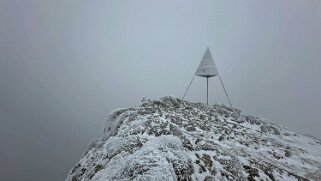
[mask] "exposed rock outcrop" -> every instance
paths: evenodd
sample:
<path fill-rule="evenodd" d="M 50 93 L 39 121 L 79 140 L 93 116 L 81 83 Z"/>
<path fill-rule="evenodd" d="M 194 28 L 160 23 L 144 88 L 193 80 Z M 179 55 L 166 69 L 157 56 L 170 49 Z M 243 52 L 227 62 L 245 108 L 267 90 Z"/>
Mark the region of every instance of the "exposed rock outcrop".
<path fill-rule="evenodd" d="M 209 181 L 214 180 L 321 180 L 321 141 L 315 138 L 297 134 L 275 124 L 250 116 L 241 115 L 241 111 L 221 105 L 208 106 L 200 103 L 193 103 L 170 97 L 165 97 L 158 100 L 153 100 L 144 99 L 141 105 L 133 108 L 116 110 L 109 115 L 105 126 L 103 136 L 92 141 L 82 158 L 70 172 L 66 180 L 71 181 L 84 180 L 94 180 L 98 181 L 109 180 L 193 180 Z"/>

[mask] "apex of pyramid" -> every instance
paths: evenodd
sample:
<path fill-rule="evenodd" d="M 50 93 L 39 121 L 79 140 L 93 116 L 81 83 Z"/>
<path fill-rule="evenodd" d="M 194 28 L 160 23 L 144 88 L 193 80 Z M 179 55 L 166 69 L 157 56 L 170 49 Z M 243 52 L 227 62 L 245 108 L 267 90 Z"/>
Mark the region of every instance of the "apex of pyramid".
<path fill-rule="evenodd" d="M 195 73 L 196 76 L 206 77 L 210 77 L 217 76 L 218 74 L 218 72 L 212 56 L 209 47 L 207 47 L 202 59 L 198 67 L 198 68 Z"/>
<path fill-rule="evenodd" d="M 210 49 L 208 48 L 210 47 L 207 47 L 202 59 L 202 60 L 205 59 L 211 59 L 213 62 L 213 60 Z"/>

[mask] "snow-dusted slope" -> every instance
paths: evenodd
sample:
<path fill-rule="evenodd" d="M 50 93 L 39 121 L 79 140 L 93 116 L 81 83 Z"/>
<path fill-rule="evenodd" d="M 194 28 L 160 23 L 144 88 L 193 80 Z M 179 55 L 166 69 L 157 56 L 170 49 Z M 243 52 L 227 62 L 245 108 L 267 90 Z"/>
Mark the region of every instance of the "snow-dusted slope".
<path fill-rule="evenodd" d="M 116 110 L 109 114 L 102 138 L 95 139 L 76 166 L 71 170 L 66 181 L 85 180 L 149 180 L 204 180 L 208 181 L 213 180 L 321 180 L 321 141 L 314 138 L 297 134 L 275 124 L 250 116 L 241 115 L 239 110 L 229 108 L 222 105 L 207 106 L 203 104 L 187 102 L 171 97 L 166 97 L 154 101 L 144 100 L 141 105 L 133 108 Z"/>

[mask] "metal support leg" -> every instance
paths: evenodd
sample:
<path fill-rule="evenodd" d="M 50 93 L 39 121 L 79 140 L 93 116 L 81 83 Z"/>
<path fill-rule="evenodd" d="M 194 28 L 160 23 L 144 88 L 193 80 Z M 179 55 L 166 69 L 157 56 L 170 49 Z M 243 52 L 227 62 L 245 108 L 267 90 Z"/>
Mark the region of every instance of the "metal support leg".
<path fill-rule="evenodd" d="M 208 104 L 208 76 L 207 78 L 207 106 Z"/>
<path fill-rule="evenodd" d="M 229 103 L 230 107 L 232 107 L 232 104 L 230 100 L 227 92 L 224 85 L 222 80 L 219 74 L 219 78 L 223 88 L 226 96 Z"/>
<path fill-rule="evenodd" d="M 189 89 L 195 77 L 193 74 L 193 77 L 190 82 L 182 98 L 183 101 L 185 97 L 187 92 L 188 92 Z"/>

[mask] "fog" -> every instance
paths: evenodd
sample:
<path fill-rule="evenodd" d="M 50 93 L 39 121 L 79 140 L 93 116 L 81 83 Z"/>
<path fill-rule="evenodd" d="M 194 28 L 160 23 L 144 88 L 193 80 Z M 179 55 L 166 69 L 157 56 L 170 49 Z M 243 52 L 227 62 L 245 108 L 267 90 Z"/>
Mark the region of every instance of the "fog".
<path fill-rule="evenodd" d="M 104 0 L 84 1 L 0 0 L 0 180 L 64 180 L 70 170 L 77 162 L 91 140 L 101 135 L 108 112 L 120 107 L 128 107 L 138 105 L 144 96 L 156 99 L 167 95 L 182 96 L 200 61 L 207 46 L 210 47 L 213 57 L 233 104 L 245 114 L 266 118 L 299 133 L 314 135 L 320 138 L 321 76 L 321 1 L 284 0 L 262 1 L 249 0 L 245 1 L 174 1 L 170 0 L 162 1 L 108 1 Z M 195 102 L 206 102 L 206 79 L 196 77 L 185 99 Z M 209 80 L 209 104 L 222 103 L 227 104 L 223 90 L 218 79 L 214 77 Z"/>

